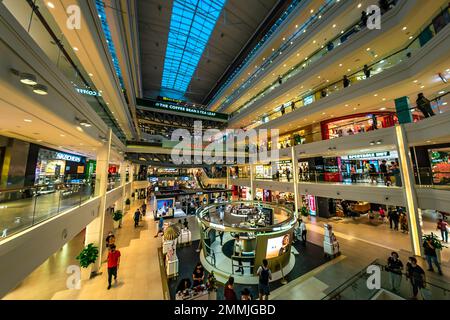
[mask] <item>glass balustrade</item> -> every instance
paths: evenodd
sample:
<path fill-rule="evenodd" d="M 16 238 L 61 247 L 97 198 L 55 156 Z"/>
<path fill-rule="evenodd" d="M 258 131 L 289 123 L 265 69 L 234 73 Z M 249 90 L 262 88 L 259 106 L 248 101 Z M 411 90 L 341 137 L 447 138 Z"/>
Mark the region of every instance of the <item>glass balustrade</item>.
<path fill-rule="evenodd" d="M 90 184 L 84 183 L 65 183 L 63 184 L 45 185 L 18 189 L 6 190 L 0 190 L 0 238 L 5 238 L 41 222 L 67 210 L 79 206 L 94 196 L 94 189 Z"/>
<path fill-rule="evenodd" d="M 398 278 L 394 278 L 392 274 L 387 267 L 387 262 L 377 259 L 339 286 L 325 296 L 322 300 L 397 300 L 412 299 L 413 293 L 411 282 L 404 270 Z M 425 276 L 424 288 L 420 290 L 417 298 L 421 300 L 450 300 L 450 286 L 447 282 L 429 278 Z M 368 284 L 374 284 L 373 272 L 368 272 L 368 267 L 375 268 L 380 271 L 379 287 Z M 394 292 L 391 279 L 395 279 L 397 288 Z M 404 261 L 405 268 L 406 270 L 406 261 Z"/>
<path fill-rule="evenodd" d="M 368 66 L 367 70 L 370 70 L 370 77 L 390 69 L 407 60 L 433 38 L 439 32 L 450 22 L 444 19 L 442 24 L 437 28 L 432 22 L 422 28 L 420 34 L 415 37 L 405 48 L 377 61 L 373 64 Z M 273 112 L 263 116 L 256 124 L 262 124 L 270 121 L 302 107 L 304 107 L 316 101 L 324 98 L 345 88 L 343 79 L 321 87 L 303 93 L 296 98 L 288 101 L 273 111 Z M 236 110 L 229 116 L 232 118 L 238 115 L 259 100 L 286 82 L 288 79 L 297 74 L 326 54 L 327 48 L 323 48 L 317 52 L 306 61 L 292 68 L 289 72 L 282 76 L 282 81 L 276 81 L 264 89 L 254 97 Z M 356 83 L 367 79 L 366 73 L 363 68 L 347 76 L 350 82 L 349 86 Z M 445 8 L 436 15 L 433 21 L 438 17 L 448 14 L 450 8 Z M 353 27 L 358 29 L 358 23 Z M 333 41 L 342 41 L 340 38 Z M 290 107 L 293 101 L 294 108 Z"/>

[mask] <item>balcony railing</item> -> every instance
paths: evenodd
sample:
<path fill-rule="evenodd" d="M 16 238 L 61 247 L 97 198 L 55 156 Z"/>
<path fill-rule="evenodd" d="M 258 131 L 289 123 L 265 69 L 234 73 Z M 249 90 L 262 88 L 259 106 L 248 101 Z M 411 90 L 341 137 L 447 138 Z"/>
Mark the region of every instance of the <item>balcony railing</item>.
<path fill-rule="evenodd" d="M 90 184 L 84 183 L 76 183 L 72 184 L 59 184 L 38 186 L 20 189 L 6 190 L 0 190 L 0 238 L 5 238 L 30 227 L 59 214 L 71 208 L 77 207 L 94 196 L 94 189 Z"/>
<path fill-rule="evenodd" d="M 431 22 L 422 28 L 420 33 L 404 48 L 379 60 L 371 65 L 368 65 L 366 69 L 362 68 L 347 76 L 349 83 L 347 86 L 342 79 L 332 83 L 328 83 L 324 86 L 309 90 L 295 98 L 286 102 L 272 112 L 263 116 L 261 120 L 250 126 L 248 128 L 265 123 L 291 112 L 298 108 L 307 106 L 313 102 L 324 98 L 332 94 L 342 90 L 354 83 L 365 80 L 375 75 L 392 68 L 407 60 L 427 43 L 438 34 L 449 21 L 443 20 L 445 24 L 440 26 L 440 29 L 436 29 L 435 25 Z M 328 50 L 325 48 L 318 51 L 311 59 L 315 61 L 301 63 L 294 67 L 286 74 L 282 78 L 285 80 L 272 83 L 262 91 L 231 114 L 231 118 L 236 116 L 278 87 L 285 83 L 291 77 L 300 72 L 305 68 L 322 57 L 326 52 L 321 52 L 321 50 Z M 449 7 L 439 10 L 439 13 L 434 16 L 433 21 L 438 17 L 443 16 L 449 11 Z M 356 23 L 354 28 L 358 28 Z"/>
<path fill-rule="evenodd" d="M 377 259 L 326 295 L 322 300 L 381 300 L 410 299 L 413 295 L 411 282 L 404 271 L 399 275 L 390 273 L 387 267 L 387 263 L 379 259 Z M 439 282 L 425 278 L 424 284 L 424 288 L 419 290 L 418 298 L 424 300 L 450 300 L 450 286 L 444 282 Z M 380 269 L 380 288 L 374 288 L 367 283 L 373 283 L 373 273 L 367 271 L 369 267 Z M 377 295 L 381 289 L 385 290 L 386 295 Z M 393 291 L 392 282 L 393 278 L 396 286 L 395 291 Z M 406 269 L 406 262 L 404 264 Z"/>

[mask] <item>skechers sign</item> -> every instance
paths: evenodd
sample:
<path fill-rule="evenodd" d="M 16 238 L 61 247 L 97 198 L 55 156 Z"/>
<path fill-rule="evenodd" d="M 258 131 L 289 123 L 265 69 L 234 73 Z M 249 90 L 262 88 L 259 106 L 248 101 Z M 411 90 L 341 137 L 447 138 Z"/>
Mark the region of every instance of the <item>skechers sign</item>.
<path fill-rule="evenodd" d="M 62 160 L 76 162 L 81 162 L 81 157 L 76 156 L 68 154 L 57 152 L 56 155 L 56 157 L 58 160 Z"/>
<path fill-rule="evenodd" d="M 98 97 L 102 96 L 101 93 L 96 91 L 84 89 L 78 88 L 76 88 L 76 91 L 81 94 L 91 96 L 100 96 Z"/>

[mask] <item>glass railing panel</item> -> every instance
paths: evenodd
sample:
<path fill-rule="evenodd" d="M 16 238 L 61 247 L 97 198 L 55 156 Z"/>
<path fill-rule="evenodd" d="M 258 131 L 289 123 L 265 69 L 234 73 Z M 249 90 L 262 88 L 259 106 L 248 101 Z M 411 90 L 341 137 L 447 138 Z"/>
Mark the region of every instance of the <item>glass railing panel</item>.
<path fill-rule="evenodd" d="M 420 37 L 418 36 L 405 48 L 381 60 L 368 67 L 371 69 L 371 76 L 372 76 L 387 70 L 401 63 L 412 56 L 415 52 L 423 47 L 427 42 L 420 41 Z M 283 80 L 281 83 L 276 82 L 259 93 L 248 102 L 244 104 L 232 113 L 230 117 L 233 117 L 245 110 L 254 103 L 266 94 L 267 94 L 286 81 L 286 77 L 282 76 Z M 328 93 L 325 95 L 316 95 L 318 99 L 325 97 L 329 94 L 336 92 L 344 88 L 342 80 L 319 89 L 315 89 L 313 93 L 309 93 L 296 98 L 295 100 L 300 101 L 310 95 L 323 92 L 323 91 Z M 311 63 L 313 63 L 308 61 L 316 61 L 325 54 L 325 49 L 322 49 L 317 52 L 304 63 L 302 65 L 298 65 L 293 69 L 302 69 L 306 67 Z M 350 84 L 367 79 L 366 78 L 362 70 L 361 70 L 349 75 Z M 433 24 L 429 24 L 426 28 L 430 28 L 430 40 L 435 34 Z M 294 70 L 289 71 L 292 75 L 295 70 Z"/>
<path fill-rule="evenodd" d="M 4 191 L 0 191 L 0 238 L 4 238 L 22 229 L 32 226 L 33 222 L 33 215 L 35 204 L 35 190 L 23 189 L 24 190 Z"/>

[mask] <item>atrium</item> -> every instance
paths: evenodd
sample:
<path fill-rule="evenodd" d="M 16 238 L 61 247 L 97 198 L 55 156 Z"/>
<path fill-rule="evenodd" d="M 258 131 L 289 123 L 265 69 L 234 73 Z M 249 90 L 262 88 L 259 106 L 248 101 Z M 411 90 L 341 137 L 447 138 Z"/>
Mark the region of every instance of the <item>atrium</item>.
<path fill-rule="evenodd" d="M 450 249 L 448 245 L 450 205 L 450 1 L 441 0 L 0 0 L 0 300 L 172 300 L 176 306 L 191 300 L 270 300 L 276 307 L 276 300 L 446 300 L 450 299 Z"/>

